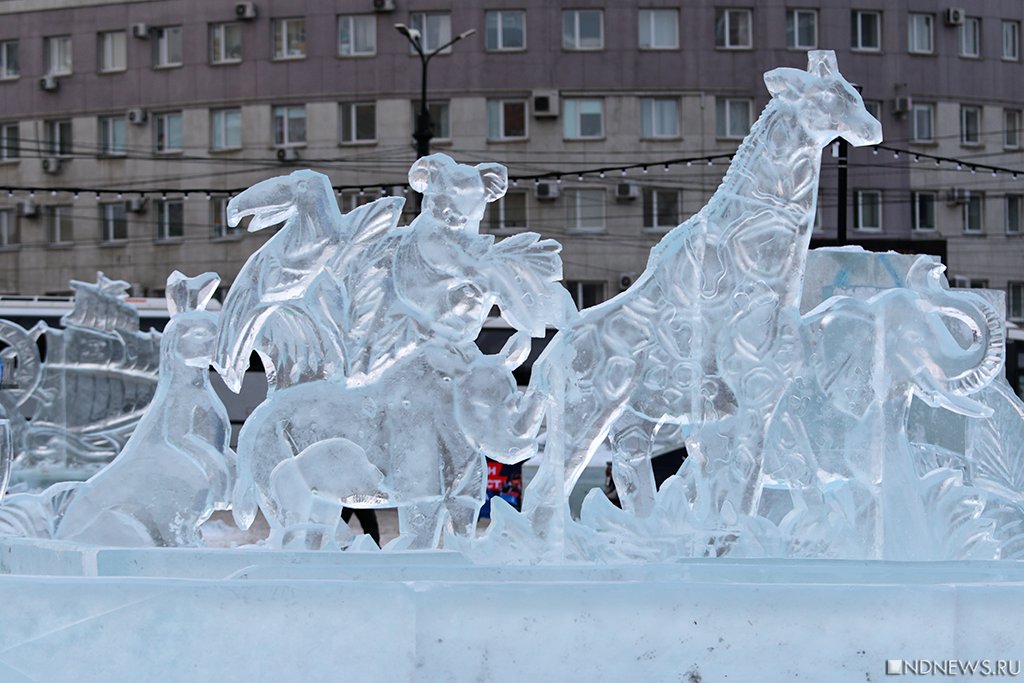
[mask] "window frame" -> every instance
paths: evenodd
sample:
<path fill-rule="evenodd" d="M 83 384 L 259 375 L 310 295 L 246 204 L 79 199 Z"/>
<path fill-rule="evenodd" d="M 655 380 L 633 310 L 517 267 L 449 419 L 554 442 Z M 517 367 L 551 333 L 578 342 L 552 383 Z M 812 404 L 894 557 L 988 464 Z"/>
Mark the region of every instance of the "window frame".
<path fill-rule="evenodd" d="M 501 98 L 487 100 L 488 128 L 488 142 L 509 142 L 524 141 L 529 139 L 529 125 L 530 111 L 528 99 L 522 98 Z M 506 117 L 506 109 L 507 105 L 521 105 L 523 114 L 523 135 L 511 135 L 507 134 Z M 497 118 L 498 135 L 494 135 L 492 124 L 496 112 Z"/>
<path fill-rule="evenodd" d="M 48 240 L 48 246 L 60 247 L 74 245 L 74 228 L 72 206 L 68 204 L 52 204 L 46 206 L 45 213 L 47 224 L 46 228 Z"/>
<path fill-rule="evenodd" d="M 960 27 L 958 34 L 959 38 L 958 43 L 958 56 L 962 58 L 975 59 L 981 59 L 981 18 L 974 16 L 966 16 L 963 23 Z M 973 52 L 968 51 L 968 40 L 970 34 L 973 34 L 974 50 Z"/>
<path fill-rule="evenodd" d="M 215 22 L 209 24 L 208 32 L 209 64 L 213 66 L 218 66 L 240 64 L 243 60 L 242 23 L 235 21 Z M 238 57 L 233 57 L 227 55 L 228 42 L 227 37 L 228 29 L 237 29 Z"/>
<path fill-rule="evenodd" d="M 937 229 L 936 222 L 936 208 L 938 200 L 938 194 L 936 191 L 924 190 L 912 192 L 912 228 L 913 232 L 933 232 Z M 931 205 L 931 225 L 924 225 L 922 219 L 922 200 L 926 198 L 929 200 Z"/>
<path fill-rule="evenodd" d="M 339 131 L 339 144 L 346 145 L 364 145 L 377 143 L 377 101 L 361 100 L 362 101 L 345 102 L 339 103 L 339 115 L 338 119 Z M 364 107 L 372 107 L 373 125 L 373 136 L 369 138 L 358 138 L 358 130 L 359 118 L 356 110 Z M 348 115 L 348 120 L 351 137 L 346 140 L 346 111 Z"/>
<path fill-rule="evenodd" d="M 681 222 L 683 202 L 683 194 L 682 189 L 658 186 L 644 186 L 641 193 L 643 230 L 650 232 L 664 233 L 678 226 Z M 675 194 L 676 217 L 668 225 L 661 225 L 658 221 L 658 194 Z M 650 212 L 648 212 L 649 196 L 650 198 Z M 649 223 L 648 216 L 651 219 Z"/>
<path fill-rule="evenodd" d="M 127 125 L 123 115 L 115 115 L 98 117 L 98 129 L 99 155 L 105 157 L 121 157 L 127 155 Z M 121 146 L 117 146 L 116 134 L 119 128 L 121 139 Z"/>
<path fill-rule="evenodd" d="M 155 153 L 163 155 L 178 154 L 184 152 L 184 129 L 183 112 L 179 110 L 156 112 L 153 117 L 153 148 Z M 175 147 L 168 146 L 171 137 L 171 123 L 176 117 L 178 121 L 179 146 Z"/>
<path fill-rule="evenodd" d="M 572 234 L 597 234 L 606 232 L 607 216 L 607 193 L 604 188 L 584 187 L 568 188 L 566 195 L 566 232 Z M 600 205 L 600 225 L 580 225 L 583 196 L 588 193 L 601 196 Z"/>
<path fill-rule="evenodd" d="M 1004 108 L 1003 112 L 1004 116 L 1003 143 L 1004 149 L 1011 150 L 1017 150 L 1021 148 L 1021 134 L 1024 129 L 1024 112 L 1020 109 Z"/>
<path fill-rule="evenodd" d="M 1018 321 L 1024 320 L 1024 281 L 1008 281 L 1006 288 L 1006 303 L 1007 307 L 1006 314 L 1007 320 Z"/>
<path fill-rule="evenodd" d="M 787 49 L 800 51 L 817 49 L 819 41 L 818 12 L 817 8 L 786 8 L 786 39 Z M 813 17 L 814 31 L 814 40 L 812 45 L 804 45 L 800 44 L 800 28 L 799 17 L 803 14 L 807 14 Z"/>
<path fill-rule="evenodd" d="M 8 250 L 20 247 L 20 235 L 17 211 L 11 207 L 4 207 L 0 209 L 0 250 Z"/>
<path fill-rule="evenodd" d="M 982 145 L 982 120 L 983 110 L 981 106 L 975 105 L 960 105 L 960 145 L 965 146 L 976 147 Z M 969 130 L 968 121 L 968 117 L 972 112 L 977 114 L 975 140 L 968 137 Z"/>
<path fill-rule="evenodd" d="M 680 49 L 679 33 L 680 11 L 678 7 L 659 7 L 655 8 L 638 8 L 638 46 L 641 51 L 657 51 L 676 50 Z M 673 28 L 674 40 L 672 45 L 663 45 L 657 44 L 655 27 L 661 23 L 657 18 L 658 13 L 672 16 L 671 22 L 664 20 L 664 25 L 671 24 Z M 645 12 L 647 16 L 646 22 L 650 37 L 649 44 L 644 46 L 644 34 Z"/>
<path fill-rule="evenodd" d="M 749 8 L 733 8 L 716 8 L 715 25 L 715 48 L 722 50 L 753 50 L 753 10 Z M 731 43 L 731 18 L 734 14 L 747 16 L 747 44 Z"/>
<path fill-rule="evenodd" d="M 126 202 L 122 201 L 117 201 L 113 202 L 101 202 L 99 206 L 101 231 L 100 238 L 101 243 L 108 244 L 126 243 L 128 240 L 128 223 Z M 120 207 L 120 219 L 123 229 L 123 236 L 117 237 L 116 232 L 118 220 L 115 209 Z"/>
<path fill-rule="evenodd" d="M 934 103 L 924 102 L 914 102 L 911 108 L 911 142 L 918 144 L 931 144 L 935 142 L 935 115 L 936 109 Z M 919 122 L 918 114 L 927 112 L 928 126 L 928 133 L 927 137 L 920 135 Z"/>
<path fill-rule="evenodd" d="M 934 55 L 934 33 L 935 19 L 934 14 L 912 12 L 908 14 L 908 54 Z M 915 20 L 925 20 L 927 24 L 927 49 L 916 45 Z"/>
<path fill-rule="evenodd" d="M 664 140 L 679 139 L 681 135 L 681 109 L 679 97 L 652 97 L 640 97 L 641 130 L 640 135 L 641 139 L 652 140 Z M 672 120 L 675 130 L 661 134 L 658 130 L 658 104 L 670 102 L 674 105 L 674 116 Z M 649 133 L 644 132 L 645 126 L 649 126 Z"/>
<path fill-rule="evenodd" d="M 98 31 L 97 38 L 97 73 L 105 74 L 121 73 L 127 71 L 127 31 L 123 30 Z M 121 66 L 111 66 L 109 61 L 117 61 L 111 59 L 116 51 L 112 39 L 116 36 L 121 36 Z"/>
<path fill-rule="evenodd" d="M 964 234 L 979 235 L 984 235 L 984 193 L 972 191 L 962 206 L 962 225 Z M 977 208 L 977 228 L 972 228 L 972 208 L 976 202 Z"/>
<path fill-rule="evenodd" d="M 17 80 L 20 76 L 20 41 L 17 39 L 0 40 L 0 81 Z M 14 56 L 13 61 L 14 67 L 12 70 L 10 55 L 13 51 Z"/>
<path fill-rule="evenodd" d="M 420 31 L 420 46 L 424 53 L 428 54 L 452 40 L 451 19 L 451 11 L 418 11 L 410 13 L 410 27 Z M 436 44 L 427 40 L 429 36 L 429 21 L 433 18 L 444 18 L 447 24 L 440 27 L 439 34 Z M 453 53 L 450 45 L 436 54 L 447 55 Z M 410 45 L 410 54 L 416 55 L 416 49 Z"/>
<path fill-rule="evenodd" d="M 20 133 L 20 123 L 15 121 L 0 122 L 0 162 L 12 162 L 17 161 L 21 158 L 20 151 L 21 146 Z M 13 138 L 8 131 L 13 128 L 14 132 Z M 13 145 L 7 143 L 8 141 L 13 139 Z"/>
<path fill-rule="evenodd" d="M 377 14 L 365 14 L 354 13 L 337 15 L 337 56 L 344 59 L 374 57 L 377 53 Z M 372 38 L 372 47 L 367 51 L 355 51 L 356 42 L 355 38 L 358 33 L 355 29 L 357 21 L 369 20 L 372 25 L 372 29 L 369 33 Z M 350 45 L 352 49 L 348 52 L 343 51 L 342 32 L 342 26 L 343 22 L 347 23 L 350 37 Z"/>
<path fill-rule="evenodd" d="M 605 49 L 604 12 L 603 8 L 576 8 L 562 10 L 562 49 L 566 51 L 601 51 Z M 595 12 L 599 20 L 598 25 L 599 29 L 598 46 L 583 46 L 580 31 L 581 26 L 580 15 L 585 12 Z M 570 15 L 573 17 L 573 23 L 571 39 L 566 30 L 566 23 Z"/>
<path fill-rule="evenodd" d="M 47 156 L 64 158 L 73 156 L 73 127 L 71 118 L 44 119 L 44 144 Z"/>
<path fill-rule="evenodd" d="M 217 152 L 240 150 L 242 147 L 242 112 L 240 107 L 229 107 L 227 108 L 218 108 L 210 110 L 210 150 Z M 224 144 L 218 147 L 215 143 L 215 131 L 219 129 L 222 137 L 222 140 L 226 142 L 228 137 L 228 128 L 225 115 L 229 112 L 235 112 L 238 116 L 238 145 L 232 145 Z M 218 118 L 221 119 L 218 124 Z"/>
<path fill-rule="evenodd" d="M 851 51 L 862 52 L 878 53 L 882 52 L 882 12 L 878 10 L 862 10 L 852 9 L 851 14 Z M 868 15 L 876 17 L 876 33 L 875 38 L 877 45 L 872 47 L 865 45 L 865 39 L 863 21 Z"/>
<path fill-rule="evenodd" d="M 73 75 L 73 49 L 72 36 L 68 34 L 44 37 L 44 64 L 45 76 L 64 77 Z M 64 69 L 64 64 L 60 65 L 62 70 L 57 71 L 54 62 L 54 53 L 56 48 L 61 45 L 66 45 L 66 60 L 59 60 L 66 63 L 66 72 Z M 60 53 L 64 50 L 56 50 Z"/>
<path fill-rule="evenodd" d="M 500 198 L 488 205 L 484 224 L 489 232 L 498 233 L 508 233 L 529 229 L 529 208 L 528 193 L 523 190 L 510 190 Z M 522 214 L 523 218 L 522 225 L 507 225 L 507 212 L 506 200 L 513 196 L 522 199 Z"/>
<path fill-rule="evenodd" d="M 515 9 L 485 10 L 484 31 L 485 52 L 520 52 L 527 50 L 527 34 L 526 11 Z M 503 21 L 504 15 L 520 15 L 522 22 L 522 46 L 505 46 Z M 496 33 L 496 45 L 490 45 L 488 21 L 493 15 L 497 19 Z"/>
<path fill-rule="evenodd" d="M 307 39 L 304 16 L 291 16 L 287 17 L 279 17 L 271 19 L 272 37 L 271 43 L 272 49 L 272 61 L 292 61 L 305 59 L 307 55 Z M 293 50 L 290 44 L 289 27 L 293 21 L 300 24 L 302 36 L 300 50 Z"/>
<path fill-rule="evenodd" d="M 308 130 L 306 108 L 304 104 L 294 104 L 290 105 L 273 105 L 272 110 L 271 122 L 272 128 L 272 140 L 274 148 L 288 148 L 301 147 L 307 145 L 308 135 Z M 291 141 L 289 134 L 289 123 L 292 119 L 291 112 L 301 110 L 303 123 L 303 139 L 300 141 Z M 277 137 L 277 120 L 279 112 L 284 113 L 284 125 L 281 130 L 283 134 L 283 140 L 279 141 Z"/>
<path fill-rule="evenodd" d="M 1020 48 L 1021 22 L 1018 20 L 1010 20 L 1004 19 L 1001 23 L 1002 47 L 1002 61 L 1020 62 Z M 1008 46 L 1012 46 L 1012 51 L 1008 51 Z M 1010 29 L 1009 36 L 1007 30 Z"/>
<path fill-rule="evenodd" d="M 182 67 L 184 63 L 183 25 L 169 25 L 156 28 L 153 37 L 153 69 L 169 69 Z M 175 34 L 177 42 L 178 61 L 173 61 L 173 43 Z"/>
<path fill-rule="evenodd" d="M 158 243 L 174 243 L 184 241 L 184 227 L 185 223 L 184 214 L 184 201 L 179 198 L 173 198 L 171 199 L 160 199 L 155 202 L 156 216 L 156 226 L 157 232 L 155 241 Z M 174 205 L 180 207 L 180 225 L 177 227 L 180 234 L 172 235 L 171 230 L 173 226 L 171 221 L 172 215 L 171 209 Z"/>
<path fill-rule="evenodd" d="M 604 99 L 588 97 L 567 97 L 562 99 L 563 115 L 563 139 L 576 141 L 599 140 L 604 139 L 606 134 Z M 582 116 L 594 114 L 582 112 L 582 104 L 587 103 L 594 103 L 598 103 L 600 108 L 600 133 L 593 135 L 582 135 Z M 570 121 L 572 121 L 575 128 L 576 134 L 571 136 L 569 129 Z M 570 115 L 569 107 L 575 107 L 574 115 Z"/>
<path fill-rule="evenodd" d="M 1024 229 L 1024 194 L 1018 193 L 1008 193 L 1005 195 L 1004 222 L 1004 226 L 1006 235 L 1015 236 L 1020 235 Z M 1017 225 L 1012 230 L 1014 221 Z"/>
<path fill-rule="evenodd" d="M 221 240 L 236 239 L 242 236 L 245 231 L 241 223 L 233 227 L 229 225 L 227 218 L 227 206 L 230 200 L 230 196 L 225 194 L 214 194 L 210 196 L 210 208 L 211 240 Z"/>
<path fill-rule="evenodd" d="M 716 97 L 715 126 L 715 134 L 717 139 L 724 140 L 742 140 L 747 136 L 754 122 L 753 115 L 753 100 L 749 98 L 723 97 Z M 734 134 L 731 130 L 731 116 L 732 104 L 745 103 L 747 111 L 747 124 L 746 131 L 741 134 Z M 719 129 L 719 108 L 720 104 L 724 109 L 725 115 L 725 121 L 724 128 Z"/>
<path fill-rule="evenodd" d="M 450 100 L 428 100 L 427 107 L 431 117 L 431 122 L 434 134 L 431 142 L 446 143 L 450 142 L 452 138 L 451 123 L 451 115 Z M 413 121 L 415 122 L 419 114 L 420 104 L 419 100 L 410 101 L 412 105 Z M 438 115 L 435 115 L 435 109 L 439 110 Z M 446 126 L 448 131 L 443 131 Z"/>
<path fill-rule="evenodd" d="M 853 223 L 855 229 L 862 232 L 869 232 L 878 233 L 883 231 L 883 194 L 881 190 L 871 189 L 855 190 L 853 203 L 854 217 Z M 876 198 L 875 207 L 878 219 L 877 225 L 868 225 L 864 222 L 865 216 L 865 204 L 864 199 L 868 196 L 872 196 Z"/>
<path fill-rule="evenodd" d="M 567 280 L 563 281 L 565 287 L 569 292 L 574 302 L 579 310 L 592 307 L 600 304 L 607 300 L 606 294 L 607 282 L 602 280 Z M 585 293 L 586 287 L 596 287 L 597 290 L 594 303 L 590 306 L 586 306 L 587 300 Z"/>

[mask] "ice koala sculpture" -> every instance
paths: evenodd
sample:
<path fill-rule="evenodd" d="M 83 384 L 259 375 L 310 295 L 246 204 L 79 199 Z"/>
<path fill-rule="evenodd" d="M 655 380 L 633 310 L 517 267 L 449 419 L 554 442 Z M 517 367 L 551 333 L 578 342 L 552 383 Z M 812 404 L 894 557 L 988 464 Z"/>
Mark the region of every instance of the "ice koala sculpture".
<path fill-rule="evenodd" d="M 322 548 L 346 544 L 348 531 L 338 525 L 341 507 L 398 506 L 401 536 L 395 547 L 434 548 L 444 526 L 457 535 L 472 536 L 484 497 L 484 456 L 515 463 L 532 455 L 543 411 L 542 397 L 518 390 L 511 371 L 529 354 L 529 335 L 542 336 L 547 324 L 559 324 L 576 311 L 562 285 L 558 244 L 525 232 L 495 243 L 493 236 L 478 234 L 485 203 L 501 198 L 507 187 L 507 171 L 497 164 L 461 165 L 441 154 L 417 160 L 409 174 L 411 187 L 424 195 L 422 213 L 407 227 L 396 226 L 402 199 L 382 199 L 341 216 L 328 181 L 317 173 L 301 171 L 254 186 L 231 201 L 228 214 L 236 221 L 249 214 L 259 226 L 285 218 L 282 230 L 249 260 L 227 297 L 215 365 L 233 387 L 253 348 L 265 357 L 273 390 L 242 427 L 238 449 L 238 480 L 233 499 L 236 522 L 247 528 L 259 507 L 271 522 L 271 546 Z M 493 304 L 519 332 L 495 357 L 481 353 L 474 342 Z"/>
<path fill-rule="evenodd" d="M 151 405 L 122 450 L 110 464 L 85 482 L 66 482 L 53 485 L 39 494 L 11 494 L 0 506 L 0 534 L 59 539 L 107 546 L 192 546 L 200 544 L 199 528 L 215 509 L 227 509 L 235 459 L 229 447 L 230 425 L 226 410 L 210 384 L 208 370 L 217 331 L 217 314 L 204 310 L 220 279 L 212 272 L 190 279 L 176 271 L 167 280 L 168 306 L 172 315 L 161 339 L 161 359 L 158 385 Z"/>

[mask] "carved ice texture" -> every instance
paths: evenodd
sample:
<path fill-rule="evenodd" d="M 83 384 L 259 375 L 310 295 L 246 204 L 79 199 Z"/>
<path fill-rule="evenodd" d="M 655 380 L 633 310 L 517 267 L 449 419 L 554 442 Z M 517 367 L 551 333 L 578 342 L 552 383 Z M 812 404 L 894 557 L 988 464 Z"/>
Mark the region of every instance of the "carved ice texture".
<path fill-rule="evenodd" d="M 210 384 L 209 369 L 218 330 L 217 314 L 204 310 L 220 279 L 212 272 L 190 279 L 176 271 L 167 280 L 167 301 L 172 316 L 161 339 L 159 380 L 151 405 L 118 456 L 88 481 L 58 483 L 38 494 L 22 493 L 7 497 L 0 506 L 0 530 L 1 534 L 57 539 L 108 546 L 199 546 L 199 527 L 215 509 L 228 509 L 235 458 L 229 449 L 230 425 L 226 411 Z"/>
<path fill-rule="evenodd" d="M 75 293 L 73 311 L 60 319 L 64 329 L 53 329 L 41 322 L 28 331 L 13 322 L 0 319 L 0 356 L 9 386 L 0 391 L 0 415 L 10 421 L 15 459 L 14 468 L 21 480 L 42 482 L 87 477 L 114 458 L 123 447 L 153 398 L 157 382 L 160 336 L 156 331 L 140 332 L 137 309 L 125 300 L 129 284 L 98 273 L 96 284 L 71 280 L 70 285 Z M 42 361 L 37 341 L 45 337 L 46 359 Z"/>
<path fill-rule="evenodd" d="M 250 215 L 249 231 L 281 223 L 280 231 L 248 260 L 226 297 L 214 366 L 236 391 L 253 350 L 262 356 L 269 380 L 268 397 L 243 424 L 238 443 L 238 479 L 232 500 L 236 523 L 247 529 L 259 508 L 271 523 L 271 546 L 330 548 L 351 542 L 347 528 L 338 524 L 342 507 L 398 506 L 401 536 L 394 547 L 425 548 L 437 545 L 443 528 L 468 538 L 473 535 L 485 488 L 485 455 L 504 462 L 519 462 L 533 454 L 544 405 L 540 394 L 518 391 L 511 371 L 528 356 L 531 336 L 543 336 L 547 325 L 561 326 L 576 311 L 561 283 L 560 245 L 525 232 L 499 241 L 478 231 L 486 204 L 503 196 L 508 185 L 506 168 L 496 164 L 461 165 L 442 154 L 417 160 L 409 172 L 410 187 L 423 194 L 422 212 L 409 226 L 397 226 L 404 199 L 384 198 L 342 215 L 327 177 L 307 170 L 262 182 L 230 200 L 227 216 L 233 224 Z M 493 305 L 518 332 L 498 355 L 484 355 L 473 343 Z"/>

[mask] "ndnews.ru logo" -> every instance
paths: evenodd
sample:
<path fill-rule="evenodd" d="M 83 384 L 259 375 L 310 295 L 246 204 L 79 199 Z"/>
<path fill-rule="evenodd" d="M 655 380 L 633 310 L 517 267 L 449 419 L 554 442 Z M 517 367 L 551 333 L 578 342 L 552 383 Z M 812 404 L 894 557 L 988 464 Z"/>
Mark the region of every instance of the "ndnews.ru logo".
<path fill-rule="evenodd" d="M 1016 677 L 1021 675 L 1021 660 L 991 660 L 987 659 L 973 660 L 927 660 L 919 659 L 913 660 L 891 659 L 886 661 L 886 675 L 962 676 L 993 676 Z"/>

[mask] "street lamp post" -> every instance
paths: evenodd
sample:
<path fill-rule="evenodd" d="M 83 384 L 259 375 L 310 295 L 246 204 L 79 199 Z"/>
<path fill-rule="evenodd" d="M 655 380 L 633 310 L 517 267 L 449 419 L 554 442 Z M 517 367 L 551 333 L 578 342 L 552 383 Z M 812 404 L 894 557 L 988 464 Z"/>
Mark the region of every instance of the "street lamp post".
<path fill-rule="evenodd" d="M 430 141 L 433 136 L 433 130 L 427 102 L 427 88 L 428 66 L 431 59 L 435 56 L 455 43 L 474 34 L 476 29 L 470 29 L 460 34 L 450 41 L 428 53 L 424 52 L 422 44 L 422 33 L 417 29 L 408 27 L 400 22 L 394 25 L 398 32 L 405 36 L 415 50 L 421 61 L 421 89 L 420 108 L 417 118 L 416 126 L 413 136 L 416 141 L 417 157 L 421 158 L 430 154 Z"/>

